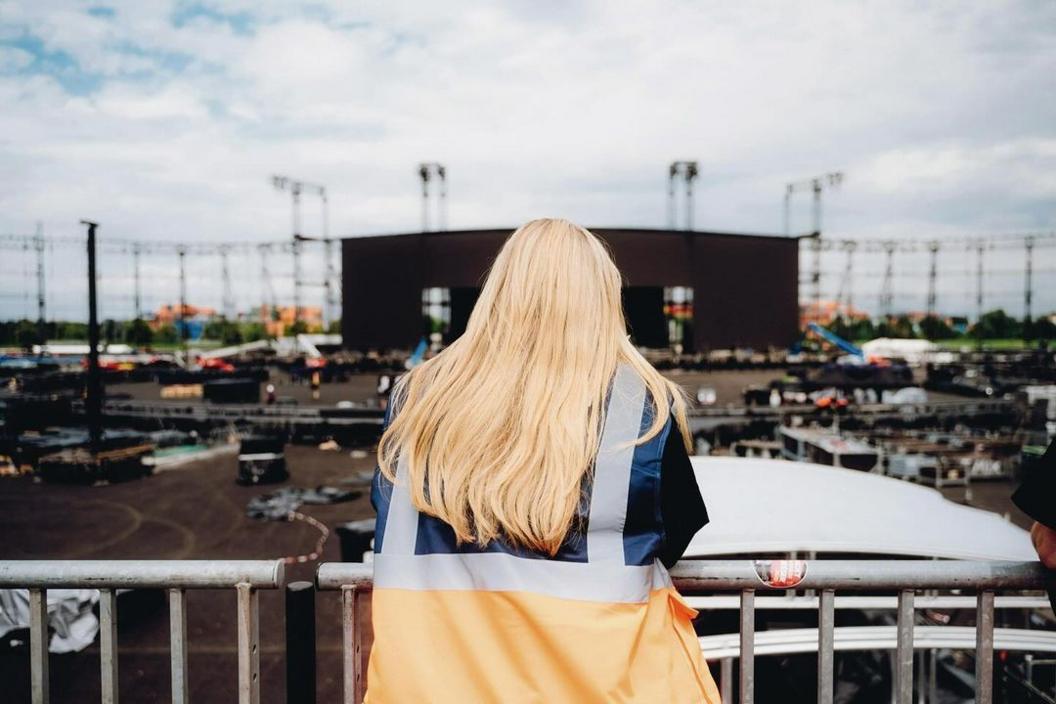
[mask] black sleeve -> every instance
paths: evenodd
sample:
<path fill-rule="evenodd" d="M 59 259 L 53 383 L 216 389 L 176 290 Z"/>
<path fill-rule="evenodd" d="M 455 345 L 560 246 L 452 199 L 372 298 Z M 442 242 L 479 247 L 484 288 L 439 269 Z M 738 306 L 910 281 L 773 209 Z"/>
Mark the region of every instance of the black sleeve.
<path fill-rule="evenodd" d="M 696 480 L 689 457 L 679 433 L 672 429 L 663 448 L 660 476 L 660 493 L 661 515 L 664 527 L 664 539 L 660 553 L 660 559 L 665 566 L 670 568 L 680 559 L 694 535 L 709 521 L 707 511 Z"/>
<path fill-rule="evenodd" d="M 1023 483 L 1012 496 L 1013 502 L 1033 519 L 1051 528 L 1056 529 L 1056 439 L 1049 446 L 1043 457 L 1037 460 Z"/>

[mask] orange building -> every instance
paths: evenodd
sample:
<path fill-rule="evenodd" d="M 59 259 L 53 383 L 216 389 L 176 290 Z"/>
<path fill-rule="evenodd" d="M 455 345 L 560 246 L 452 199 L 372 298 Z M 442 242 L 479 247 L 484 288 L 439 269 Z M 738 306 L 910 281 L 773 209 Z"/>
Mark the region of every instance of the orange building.
<path fill-rule="evenodd" d="M 267 333 L 270 337 L 283 337 L 293 325 L 297 318 L 295 306 L 276 306 L 260 305 L 259 310 L 259 319 L 265 326 Z M 306 327 L 306 332 L 321 332 L 324 327 L 321 307 L 315 306 L 300 306 L 300 319 Z"/>
<path fill-rule="evenodd" d="M 823 326 L 829 325 L 835 320 L 839 318 L 850 321 L 870 319 L 869 314 L 848 304 L 837 301 L 823 300 L 816 303 L 812 301 L 800 305 L 800 323 L 801 329 L 806 327 L 808 323 L 813 322 Z"/>

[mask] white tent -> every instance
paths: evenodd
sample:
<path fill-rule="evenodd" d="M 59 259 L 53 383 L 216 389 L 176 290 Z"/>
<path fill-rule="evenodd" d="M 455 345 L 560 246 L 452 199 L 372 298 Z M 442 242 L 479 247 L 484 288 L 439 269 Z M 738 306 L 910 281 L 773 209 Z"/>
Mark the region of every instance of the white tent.
<path fill-rule="evenodd" d="M 779 460 L 726 457 L 692 457 L 692 463 L 711 521 L 693 538 L 685 557 L 698 558 L 737 554 L 797 552 L 802 559 L 810 553 L 843 553 L 960 559 L 1032 561 L 1037 559 L 1027 532 L 994 513 L 953 503 L 933 489 L 885 476 L 812 464 Z"/>

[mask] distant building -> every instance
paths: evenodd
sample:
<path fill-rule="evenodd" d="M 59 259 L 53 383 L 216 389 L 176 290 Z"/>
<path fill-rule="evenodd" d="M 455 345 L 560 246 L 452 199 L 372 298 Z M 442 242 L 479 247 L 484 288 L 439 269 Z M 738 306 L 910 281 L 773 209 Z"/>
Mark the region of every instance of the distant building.
<path fill-rule="evenodd" d="M 624 305 L 632 335 L 638 346 L 660 349 L 680 348 L 688 352 L 737 347 L 765 348 L 790 346 L 799 336 L 798 279 L 798 239 L 778 236 L 663 230 L 600 228 L 592 231 L 607 242 L 624 277 Z M 343 298 L 342 333 L 345 346 L 354 350 L 412 348 L 424 334 L 439 333 L 447 343 L 463 333 L 489 265 L 512 229 L 491 229 L 358 237 L 343 239 Z"/>
<path fill-rule="evenodd" d="M 848 321 L 866 320 L 870 318 L 868 313 L 844 302 L 827 300 L 817 302 L 811 301 L 803 304 L 800 311 L 800 329 L 805 329 L 808 323 L 813 322 L 823 326 L 831 325 L 837 319 Z"/>
<path fill-rule="evenodd" d="M 264 324 L 269 337 L 284 337 L 292 327 L 297 319 L 295 306 L 275 306 L 261 305 L 258 310 L 259 314 L 257 319 Z M 315 333 L 323 331 L 323 320 L 321 307 L 315 306 L 300 306 L 300 320 L 305 324 L 305 332 Z"/>
<path fill-rule="evenodd" d="M 185 305 L 181 317 L 179 304 L 159 306 L 153 318 L 148 324 L 155 332 L 162 328 L 169 326 L 175 327 L 178 335 L 181 330 L 185 331 L 183 339 L 194 340 L 200 339 L 207 323 L 218 315 L 214 308 L 189 305 Z"/>

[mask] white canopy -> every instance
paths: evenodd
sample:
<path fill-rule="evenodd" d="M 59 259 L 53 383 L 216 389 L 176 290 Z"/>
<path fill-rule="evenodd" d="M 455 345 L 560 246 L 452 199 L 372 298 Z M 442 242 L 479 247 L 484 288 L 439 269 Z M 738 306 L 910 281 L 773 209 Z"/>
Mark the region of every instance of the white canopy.
<path fill-rule="evenodd" d="M 849 553 L 961 559 L 1030 561 L 1037 559 L 1027 532 L 994 513 L 957 504 L 944 498 L 937 490 L 880 475 L 792 461 L 728 457 L 692 457 L 692 463 L 711 521 L 694 537 L 685 555 L 689 559 L 735 554 L 799 552 L 802 559 L 809 553 Z"/>

